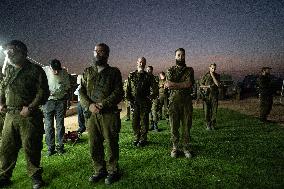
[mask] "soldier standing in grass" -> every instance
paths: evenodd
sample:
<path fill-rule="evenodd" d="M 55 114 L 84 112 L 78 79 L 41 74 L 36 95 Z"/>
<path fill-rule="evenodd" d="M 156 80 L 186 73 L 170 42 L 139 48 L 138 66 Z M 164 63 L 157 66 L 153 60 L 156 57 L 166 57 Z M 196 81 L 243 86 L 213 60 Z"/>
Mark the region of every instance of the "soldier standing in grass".
<path fill-rule="evenodd" d="M 159 107 L 158 111 L 159 117 L 160 120 L 167 119 L 168 117 L 168 110 L 167 112 L 168 106 L 168 91 L 164 86 L 164 85 L 166 81 L 166 76 L 164 72 L 160 72 L 159 75 Z"/>
<path fill-rule="evenodd" d="M 126 117 L 125 121 L 129 121 L 131 116 L 131 110 L 130 103 L 126 98 L 126 96 L 125 94 L 124 98 L 126 113 Z M 124 82 L 123 88 L 125 93 L 126 94 L 127 83 L 128 83 L 127 78 Z"/>
<path fill-rule="evenodd" d="M 134 138 L 133 145 L 135 146 L 144 147 L 147 143 L 147 135 L 149 127 L 149 114 L 151 110 L 151 100 L 155 98 L 158 94 L 158 89 L 155 82 L 153 77 L 148 74 L 145 70 L 146 63 L 146 59 L 144 57 L 140 57 L 137 61 L 137 70 L 129 74 L 128 79 L 128 83 L 126 91 L 126 97 L 130 102 L 133 109 L 132 123 L 132 127 L 134 132 Z"/>
<path fill-rule="evenodd" d="M 220 82 L 220 75 L 215 72 L 216 70 L 216 64 L 214 63 L 209 65 L 209 71 L 203 76 L 201 77 L 200 82 L 200 90 L 202 91 L 203 99 L 203 106 L 205 115 L 206 125 L 206 129 L 208 130 L 212 130 L 216 127 L 216 123 L 218 104 L 218 98 Z"/>
<path fill-rule="evenodd" d="M 272 108 L 273 102 L 273 96 L 274 90 L 270 74 L 271 67 L 263 67 L 261 71 L 261 74 L 257 81 L 259 95 L 260 109 L 260 121 L 265 122 L 267 121 L 267 117 L 269 114 Z"/>
<path fill-rule="evenodd" d="M 148 130 L 154 130 L 158 132 L 159 131 L 158 128 L 158 120 L 159 120 L 158 116 L 159 100 L 158 96 L 153 99 L 152 100 L 152 104 L 150 114 L 149 113 L 150 119 L 150 129 Z M 153 84 L 157 87 L 158 87 L 159 77 L 154 75 L 153 74 L 153 68 L 152 66 L 148 66 L 146 70 L 148 74 L 152 77 L 153 77 L 152 81 L 156 83 Z"/>
<path fill-rule="evenodd" d="M 171 157 L 176 158 L 180 147 L 182 149 L 186 158 L 191 158 L 192 156 L 190 149 L 190 131 L 192 124 L 192 113 L 193 109 L 192 104 L 192 96 L 191 98 L 192 87 L 194 83 L 194 72 L 193 68 L 186 66 L 185 61 L 185 50 L 182 48 L 180 48 L 175 51 L 175 55 L 176 65 L 168 69 L 166 75 L 166 79 L 165 88 L 168 88 L 170 93 L 169 100 L 169 119 L 171 130 L 171 138 L 173 145 L 171 153 Z"/>
<path fill-rule="evenodd" d="M 40 166 L 43 134 L 44 132 L 43 115 L 39 108 L 39 106 L 44 104 L 47 100 L 49 95 L 48 83 L 46 75 L 43 69 L 39 66 L 34 64 L 27 60 L 27 47 L 22 41 L 14 40 L 4 46 L 6 57 L 10 65 L 5 72 L 4 80 L 1 84 L 0 89 L 0 112 L 7 111 L 2 134 L 2 138 L 0 150 L 0 160 L 1 164 L 0 169 L 0 188 L 5 187 L 10 184 L 13 170 L 16 164 L 19 150 L 22 146 L 26 158 L 28 175 L 32 178 L 33 185 L 33 189 L 41 188 L 44 184 L 42 177 L 42 169 Z"/>
<path fill-rule="evenodd" d="M 118 169 L 119 151 L 119 134 L 121 125 L 120 112 L 117 105 L 122 100 L 124 95 L 122 79 L 120 70 L 117 68 L 109 66 L 108 60 L 110 49 L 106 44 L 100 43 L 95 46 L 94 53 L 94 62 L 92 66 L 87 68 L 84 72 L 81 84 L 81 88 L 79 92 L 81 103 L 84 109 L 89 111 L 87 122 L 87 128 L 89 136 L 90 153 L 94 164 L 94 174 L 89 179 L 90 182 L 95 183 L 104 178 L 105 178 L 105 184 L 111 184 L 120 179 L 120 174 Z M 104 141 L 106 141 L 107 155 L 105 156 Z M 109 158 L 106 162 L 105 157 L 108 157 Z"/>

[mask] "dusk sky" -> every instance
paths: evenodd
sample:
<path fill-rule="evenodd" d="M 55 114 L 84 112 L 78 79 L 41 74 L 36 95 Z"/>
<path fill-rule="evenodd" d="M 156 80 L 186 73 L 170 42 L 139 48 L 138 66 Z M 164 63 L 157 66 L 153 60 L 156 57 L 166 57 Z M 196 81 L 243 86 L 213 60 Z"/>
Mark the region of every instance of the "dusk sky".
<path fill-rule="evenodd" d="M 41 0 L 0 0 L 0 44 L 16 38 L 27 44 L 29 51 L 29 56 L 43 64 L 47 64 L 50 59 L 58 58 L 66 68 L 67 67 L 70 73 L 82 73 L 84 69 L 90 65 L 92 59 L 95 43 L 104 42 L 110 46 L 110 65 L 119 67 L 124 76 L 136 69 L 136 61 L 138 57 L 143 56 L 147 58 L 147 65 L 153 65 L 155 73 L 166 69 L 170 66 L 175 64 L 174 57 L 174 50 L 182 46 L 186 51 L 186 64 L 194 68 L 197 80 L 203 72 L 207 72 L 209 64 L 215 62 L 219 73 L 229 73 L 238 79 L 242 76 L 251 73 L 258 73 L 262 66 L 269 66 L 273 68 L 272 73 L 284 77 L 284 0 L 276 0 L 259 1 L 255 0 L 238 1 L 234 0 L 187 0 L 161 0 L 157 1 L 143 0 L 96 0 L 45 1 Z M 3 54 L 0 54 L 1 64 L 3 63 Z"/>

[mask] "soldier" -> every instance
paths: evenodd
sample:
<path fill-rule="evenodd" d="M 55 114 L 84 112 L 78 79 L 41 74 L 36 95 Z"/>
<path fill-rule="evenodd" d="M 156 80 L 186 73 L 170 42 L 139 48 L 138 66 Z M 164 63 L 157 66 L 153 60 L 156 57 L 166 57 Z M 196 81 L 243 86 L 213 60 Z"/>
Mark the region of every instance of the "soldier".
<path fill-rule="evenodd" d="M 126 93 L 126 98 L 131 102 L 131 106 L 133 109 L 132 125 L 134 133 L 134 140 L 133 145 L 143 147 L 147 144 L 147 135 L 149 127 L 149 115 L 151 108 L 151 100 L 155 98 L 158 94 L 158 90 L 153 79 L 155 79 L 145 72 L 146 60 L 143 56 L 137 59 L 137 70 L 129 74 L 128 79 L 128 83 Z"/>
<path fill-rule="evenodd" d="M 164 72 L 160 72 L 159 75 L 159 118 L 160 120 L 167 119 L 168 117 L 168 110 L 167 112 L 168 106 L 168 91 L 164 86 L 164 85 L 166 81 L 166 76 Z"/>
<path fill-rule="evenodd" d="M 190 149 L 190 131 L 192 124 L 192 113 L 193 109 L 192 104 L 192 96 L 191 98 L 192 87 L 194 84 L 194 72 L 193 68 L 186 66 L 185 61 L 185 50 L 182 48 L 180 48 L 175 51 L 175 55 L 176 65 L 171 67 L 167 70 L 165 88 L 168 88 L 170 93 L 169 100 L 169 119 L 171 130 L 171 137 L 173 145 L 171 153 L 171 157 L 176 158 L 178 154 L 180 148 L 182 149 L 186 158 L 191 158 L 192 156 Z M 180 129 L 181 133 L 178 133 Z M 181 139 L 179 138 L 181 134 Z"/>
<path fill-rule="evenodd" d="M 47 76 L 49 86 L 50 96 L 47 101 L 43 108 L 45 120 L 45 132 L 46 136 L 45 137 L 48 148 L 47 156 L 50 156 L 56 153 L 55 148 L 55 138 L 54 117 L 56 121 L 56 126 L 57 144 L 56 149 L 59 154 L 62 154 L 66 151 L 64 150 L 63 137 L 65 132 L 64 121 L 65 114 L 66 112 L 67 102 L 69 95 L 70 83 L 69 76 L 66 70 L 62 69 L 60 61 L 56 59 L 50 60 L 50 65 L 43 68 Z"/>
<path fill-rule="evenodd" d="M 5 116 L 5 112 L 0 112 L 0 142 L 1 144 L 2 132 L 2 131 L 4 123 Z M 0 83 L 2 83 L 4 75 L 3 76 L 2 72 L 0 72 Z"/>
<path fill-rule="evenodd" d="M 260 121 L 265 122 L 267 121 L 267 117 L 269 114 L 272 108 L 273 102 L 273 96 L 274 90 L 270 74 L 271 67 L 263 67 L 261 71 L 261 74 L 257 81 L 259 95 L 260 107 Z"/>
<path fill-rule="evenodd" d="M 150 124 L 151 126 L 149 130 L 154 130 L 158 132 L 159 131 L 158 126 L 158 120 L 159 120 L 158 116 L 159 100 L 158 95 L 156 98 L 152 99 L 152 104 L 150 114 L 149 113 L 150 119 Z M 153 76 L 153 81 L 155 82 L 155 86 L 157 86 L 158 88 L 159 78 L 160 77 L 153 75 L 153 68 L 152 66 L 148 66 L 146 69 L 146 71 L 152 78 Z"/>
<path fill-rule="evenodd" d="M 92 66 L 85 69 L 81 84 L 81 88 L 79 91 L 81 103 L 84 109 L 90 111 L 87 115 L 87 128 L 89 136 L 90 153 L 94 164 L 94 174 L 89 179 L 90 182 L 95 183 L 104 178 L 105 178 L 105 184 L 111 184 L 114 182 L 119 180 L 120 176 L 118 168 L 119 152 L 119 134 L 121 125 L 120 112 L 117 105 L 123 98 L 124 94 L 121 73 L 119 69 L 108 65 L 109 47 L 103 43 L 95 45 L 94 54 L 94 62 Z M 109 159 L 105 162 L 104 141 L 106 141 L 107 155 Z"/>
<path fill-rule="evenodd" d="M 126 117 L 125 121 L 129 121 L 130 120 L 131 110 L 130 103 L 126 98 L 126 96 L 124 96 L 124 100 L 126 109 Z M 126 93 L 127 83 L 127 81 L 128 83 L 127 78 L 124 82 L 123 88 L 126 95 Z"/>
<path fill-rule="evenodd" d="M 27 55 L 27 46 L 22 42 L 17 40 L 13 40 L 4 46 L 6 57 L 11 66 L 7 68 L 5 76 L 0 88 L 0 112 L 7 111 L 3 128 L 1 145 L 0 150 L 0 160 L 1 164 L 0 171 L 0 187 L 4 187 L 10 184 L 13 170 L 16 164 L 19 149 L 22 147 L 26 158 L 28 175 L 32 178 L 33 185 L 33 189 L 41 188 L 44 184 L 42 177 L 42 168 L 40 167 L 43 133 L 44 133 L 43 116 L 39 108 L 39 106 L 44 104 L 47 100 L 49 95 L 48 83 L 45 73 L 41 67 L 32 63 L 26 59 Z"/>
<path fill-rule="evenodd" d="M 214 130 L 216 126 L 216 121 L 218 105 L 218 98 L 220 82 L 220 75 L 215 72 L 216 70 L 216 64 L 214 63 L 209 65 L 209 71 L 203 76 L 201 77 L 200 82 L 200 89 L 203 96 L 203 104 L 205 115 L 206 125 L 206 129 L 209 130 Z"/>
<path fill-rule="evenodd" d="M 80 100 L 80 98 L 79 91 L 81 87 L 81 83 L 82 75 L 78 75 L 77 78 L 77 82 L 75 82 L 79 85 L 78 86 L 74 93 L 77 97 L 78 100 L 77 107 L 78 122 L 79 128 L 78 127 L 77 131 L 79 134 L 80 136 L 84 131 L 85 133 L 86 127 L 85 121 L 86 122 L 84 115 L 84 110 L 81 105 Z"/>

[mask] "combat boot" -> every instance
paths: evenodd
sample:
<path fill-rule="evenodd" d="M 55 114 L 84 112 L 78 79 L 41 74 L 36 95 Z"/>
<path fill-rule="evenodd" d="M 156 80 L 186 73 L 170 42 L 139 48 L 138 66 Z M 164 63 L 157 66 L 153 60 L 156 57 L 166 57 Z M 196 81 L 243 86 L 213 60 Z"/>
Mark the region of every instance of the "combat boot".
<path fill-rule="evenodd" d="M 209 121 L 206 125 L 206 130 L 209 130 L 207 131 L 211 130 L 211 123 Z"/>
<path fill-rule="evenodd" d="M 94 183 L 100 182 L 99 181 L 107 176 L 107 171 L 105 170 L 103 170 L 98 173 L 89 177 L 89 182 Z"/>
<path fill-rule="evenodd" d="M 156 121 L 153 125 L 154 129 L 154 131 L 158 132 L 159 130 L 158 129 L 158 125 Z"/>
<path fill-rule="evenodd" d="M 183 152 L 184 152 L 185 157 L 189 159 L 193 157 L 192 153 L 188 150 L 184 150 Z"/>
<path fill-rule="evenodd" d="M 4 188 L 12 184 L 11 180 L 9 178 L 2 176 L 0 178 L 0 188 Z"/>
<path fill-rule="evenodd" d="M 150 125 L 149 131 L 155 130 L 154 129 L 154 122 L 152 121 L 151 120 Z"/>
<path fill-rule="evenodd" d="M 108 185 L 109 185 L 120 180 L 121 175 L 117 172 L 109 174 L 108 175 L 105 179 L 105 184 Z"/>
<path fill-rule="evenodd" d="M 174 146 L 171 152 L 171 157 L 173 158 L 177 158 L 178 152 L 177 148 L 175 147 Z"/>
<path fill-rule="evenodd" d="M 42 179 L 42 177 L 41 173 L 35 173 L 32 177 L 32 182 L 33 184 L 32 188 L 34 189 L 38 189 L 44 186 L 45 183 L 44 182 Z"/>

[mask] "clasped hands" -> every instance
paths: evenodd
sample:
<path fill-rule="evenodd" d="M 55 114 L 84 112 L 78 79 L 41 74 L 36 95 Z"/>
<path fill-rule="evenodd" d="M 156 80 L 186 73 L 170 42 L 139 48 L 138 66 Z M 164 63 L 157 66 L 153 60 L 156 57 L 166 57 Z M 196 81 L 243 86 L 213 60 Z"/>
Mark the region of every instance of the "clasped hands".
<path fill-rule="evenodd" d="M 92 114 L 95 114 L 100 113 L 100 112 L 102 108 L 102 103 L 92 103 L 91 105 L 90 103 L 89 110 Z"/>

